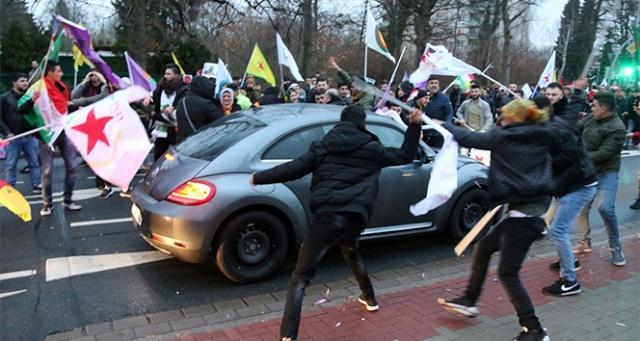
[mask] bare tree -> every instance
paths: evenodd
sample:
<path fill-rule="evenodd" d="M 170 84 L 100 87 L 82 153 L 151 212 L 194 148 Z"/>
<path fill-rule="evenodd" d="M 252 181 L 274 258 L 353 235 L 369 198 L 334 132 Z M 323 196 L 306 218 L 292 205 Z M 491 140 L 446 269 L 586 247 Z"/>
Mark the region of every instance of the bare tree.
<path fill-rule="evenodd" d="M 502 23 L 503 37 L 502 66 L 502 79 L 505 84 L 509 83 L 510 79 L 510 69 L 512 61 L 512 51 L 511 46 L 513 37 L 512 34 L 513 27 L 519 22 L 525 21 L 525 15 L 532 5 L 536 4 L 537 0 L 500 0 L 500 7 Z"/>

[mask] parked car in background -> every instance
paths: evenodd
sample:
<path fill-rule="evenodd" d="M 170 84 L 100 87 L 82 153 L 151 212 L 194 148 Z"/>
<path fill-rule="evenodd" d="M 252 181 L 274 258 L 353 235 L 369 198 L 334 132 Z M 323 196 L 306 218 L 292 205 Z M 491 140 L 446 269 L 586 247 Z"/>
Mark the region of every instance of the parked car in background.
<path fill-rule="evenodd" d="M 266 279 L 277 271 L 288 254 L 298 249 L 312 217 L 309 207 L 311 175 L 283 184 L 253 186 L 248 182 L 251 174 L 291 160 L 306 152 L 312 141 L 321 139 L 339 120 L 342 106 L 307 104 L 277 104 L 238 112 L 215 121 L 170 150 L 154 164 L 142 182 L 133 189 L 131 197 L 134 225 L 149 244 L 186 262 L 201 263 L 214 259 L 217 266 L 229 279 L 242 283 L 256 282 Z M 446 203 L 424 215 L 413 217 L 408 208 L 425 197 L 436 152 L 420 141 L 419 152 L 411 164 L 384 168 L 379 176 L 380 186 L 372 217 L 362 235 L 362 240 L 418 234 L 448 233 L 456 239 L 461 239 L 489 209 L 487 190 L 488 168 L 476 160 L 461 156 L 458 163 L 458 189 Z M 370 113 L 367 117 L 367 127 L 386 146 L 401 147 L 405 130 L 393 120 Z"/>

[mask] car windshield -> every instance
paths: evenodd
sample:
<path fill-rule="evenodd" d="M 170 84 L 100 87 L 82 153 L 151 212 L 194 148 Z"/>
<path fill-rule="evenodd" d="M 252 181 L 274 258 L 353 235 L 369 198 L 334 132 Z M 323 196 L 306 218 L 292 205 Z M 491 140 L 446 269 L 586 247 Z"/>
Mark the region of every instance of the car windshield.
<path fill-rule="evenodd" d="M 195 134 L 191 136 L 186 140 L 175 147 L 176 152 L 182 155 L 193 158 L 210 161 L 214 159 L 229 147 L 241 140 L 266 126 L 266 124 L 252 116 L 245 115 L 240 113 L 237 113 L 221 118 L 202 128 Z"/>

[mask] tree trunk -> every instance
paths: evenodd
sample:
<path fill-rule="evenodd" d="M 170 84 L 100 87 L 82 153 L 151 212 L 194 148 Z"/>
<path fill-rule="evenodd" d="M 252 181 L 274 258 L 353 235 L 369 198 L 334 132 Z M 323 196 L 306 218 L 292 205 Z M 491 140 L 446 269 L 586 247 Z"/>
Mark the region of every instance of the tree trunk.
<path fill-rule="evenodd" d="M 308 77 L 311 73 L 310 69 L 311 67 L 311 59 L 313 52 L 312 50 L 313 46 L 313 38 L 314 34 L 313 23 L 312 0 L 303 0 L 302 8 L 303 16 L 303 43 L 302 73 L 304 77 Z"/>
<path fill-rule="evenodd" d="M 147 4 L 147 0 L 134 0 L 132 3 L 133 7 L 131 13 L 131 24 L 132 32 L 137 32 L 129 36 L 128 49 L 132 58 L 138 62 L 143 69 L 146 69 L 147 57 L 147 29 L 145 23 Z"/>
<path fill-rule="evenodd" d="M 510 80 L 511 53 L 511 22 L 508 11 L 508 0 L 502 0 L 501 8 L 503 24 L 503 39 L 502 68 L 502 72 L 503 76 L 502 78 L 503 84 L 508 84 Z"/>

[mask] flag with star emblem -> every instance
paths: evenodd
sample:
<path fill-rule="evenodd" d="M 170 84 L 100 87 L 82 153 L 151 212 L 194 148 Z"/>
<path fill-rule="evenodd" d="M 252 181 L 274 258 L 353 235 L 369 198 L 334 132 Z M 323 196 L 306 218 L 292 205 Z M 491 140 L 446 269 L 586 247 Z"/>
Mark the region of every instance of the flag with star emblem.
<path fill-rule="evenodd" d="M 388 49 L 378 25 L 373 15 L 369 9 L 367 9 L 366 36 L 366 43 L 367 47 L 381 54 L 390 60 L 395 64 L 396 60 L 391 54 Z"/>
<path fill-rule="evenodd" d="M 256 43 L 246 70 L 246 74 L 249 74 L 262 79 L 272 86 L 276 85 L 275 77 L 257 43 Z"/>
<path fill-rule="evenodd" d="M 89 106 L 82 108 L 65 118 L 64 129 L 66 135 L 94 172 L 103 179 L 122 188 L 127 188 L 152 147 L 147 136 L 146 131 L 137 114 L 128 104 L 141 100 L 147 96 L 148 91 L 139 86 L 135 85 L 123 90 L 119 91 Z"/>
<path fill-rule="evenodd" d="M 555 76 L 555 67 L 556 51 L 554 50 L 545 67 L 545 68 L 540 76 L 537 86 L 539 88 L 545 88 L 551 83 L 556 81 Z"/>

